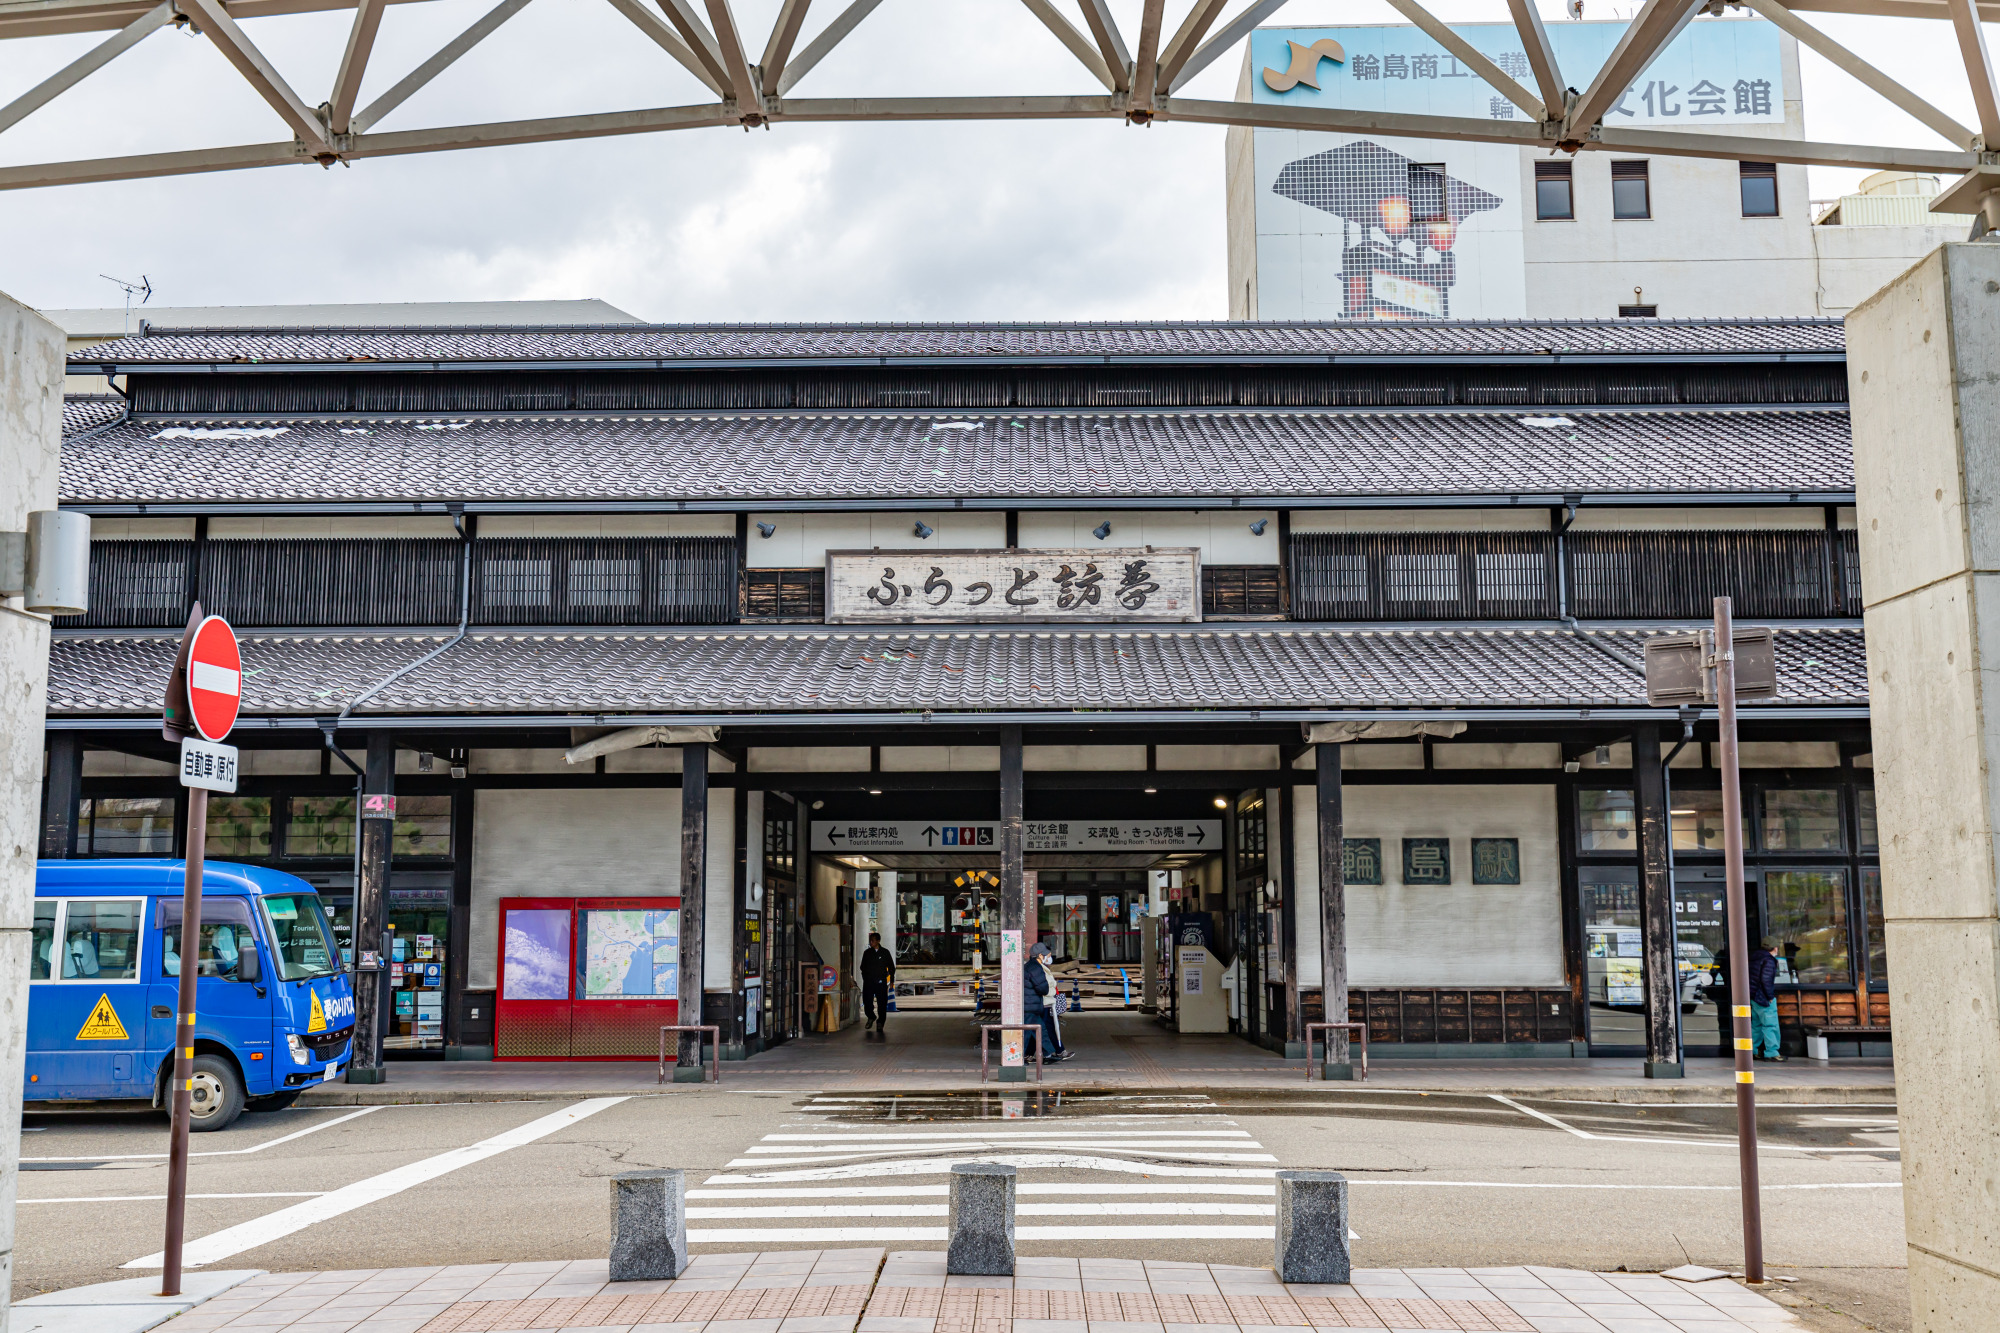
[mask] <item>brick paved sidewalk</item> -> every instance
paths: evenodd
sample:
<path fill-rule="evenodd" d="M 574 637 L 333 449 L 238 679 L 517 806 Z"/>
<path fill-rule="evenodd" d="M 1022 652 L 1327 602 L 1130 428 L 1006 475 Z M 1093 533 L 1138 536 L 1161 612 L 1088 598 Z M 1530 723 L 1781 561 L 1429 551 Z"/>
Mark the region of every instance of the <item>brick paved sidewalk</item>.
<path fill-rule="evenodd" d="M 1296 1333 L 1340 1329 L 1482 1333 L 1782 1333 L 1798 1327 L 1787 1310 L 1728 1280 L 1686 1286 L 1652 1274 L 1596 1273 L 1546 1268 L 1360 1270 L 1350 1286 L 1284 1286 L 1270 1269 L 1122 1259 L 1022 1258 L 1013 1278 L 946 1277 L 941 1252 L 855 1249 L 699 1256 L 676 1282 L 608 1284 L 603 1260 L 263 1275 L 164 1325 L 168 1333 L 547 1333 L 586 1329 L 614 1333 L 1227 1333 Z"/>

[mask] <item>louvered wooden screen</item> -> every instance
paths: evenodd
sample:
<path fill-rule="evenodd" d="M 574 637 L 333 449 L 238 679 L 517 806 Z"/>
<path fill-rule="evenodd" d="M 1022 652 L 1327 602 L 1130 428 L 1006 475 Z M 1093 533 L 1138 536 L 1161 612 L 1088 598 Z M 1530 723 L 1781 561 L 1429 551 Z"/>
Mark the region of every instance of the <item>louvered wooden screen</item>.
<path fill-rule="evenodd" d="M 473 618 L 477 623 L 497 625 L 570 624 L 648 625 L 729 623 L 736 619 L 736 554 L 732 538 L 674 537 L 670 538 L 519 538 L 476 541 L 471 583 Z"/>
<path fill-rule="evenodd" d="M 1551 533 L 1295 534 L 1292 539 L 1292 616 L 1304 620 L 1371 620 L 1546 619 L 1558 615 L 1555 546 Z"/>
<path fill-rule="evenodd" d="M 55 617 L 54 623 L 59 627 L 116 628 L 162 628 L 183 626 L 188 618 L 193 584 L 192 562 L 197 545 L 193 540 L 105 540 L 90 544 L 89 609 L 84 615 Z"/>

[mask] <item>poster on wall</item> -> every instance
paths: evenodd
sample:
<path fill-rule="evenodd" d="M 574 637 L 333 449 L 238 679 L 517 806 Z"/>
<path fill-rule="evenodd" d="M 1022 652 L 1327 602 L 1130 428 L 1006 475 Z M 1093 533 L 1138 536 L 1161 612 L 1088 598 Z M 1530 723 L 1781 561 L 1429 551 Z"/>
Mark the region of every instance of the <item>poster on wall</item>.
<path fill-rule="evenodd" d="M 568 998 L 570 917 L 569 910 L 539 909 L 510 911 L 506 915 L 506 929 L 503 941 L 504 998 L 511 1000 L 555 1000 Z"/>
<path fill-rule="evenodd" d="M 593 909 L 580 912 L 582 991 L 584 999 L 646 996 L 669 999 L 677 994 L 679 910 L 617 909 Z"/>
<path fill-rule="evenodd" d="M 1258 315 L 1264 319 L 1401 320 L 1525 317 L 1524 197 L 1531 188 L 1520 145 L 1412 139 L 1373 133 L 1265 129 L 1254 130 Z M 1263 28 L 1252 33 L 1249 52 L 1252 96 L 1256 103 L 1357 111 L 1525 122 L 1531 118 L 1417 27 Z M 1604 116 L 1606 125 L 1697 129 L 1721 125 L 1783 125 L 1783 53 L 1777 27 L 1763 20 L 1697 20 L 1678 35 Z M 1568 22 L 1547 27 L 1563 77 L 1574 88 L 1586 88 L 1625 34 L 1624 22 Z M 1518 32 L 1511 24 L 1464 24 L 1452 29 L 1518 82 L 1533 82 Z"/>

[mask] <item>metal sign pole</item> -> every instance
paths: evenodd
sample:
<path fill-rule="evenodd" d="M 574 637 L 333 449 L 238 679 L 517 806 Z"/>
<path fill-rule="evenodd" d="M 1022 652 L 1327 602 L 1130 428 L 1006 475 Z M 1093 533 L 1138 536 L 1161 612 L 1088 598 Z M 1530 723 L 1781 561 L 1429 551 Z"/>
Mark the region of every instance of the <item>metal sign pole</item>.
<path fill-rule="evenodd" d="M 1730 970 L 1729 982 L 1736 1077 L 1741 1194 L 1746 1281 L 1763 1284 L 1764 1274 L 1757 1144 L 1748 957 L 1749 953 L 1744 878 L 1743 820 L 1736 718 L 1736 681 L 1732 603 L 1730 597 L 1715 598 L 1713 659 L 1718 710 Z"/>
<path fill-rule="evenodd" d="M 162 1296 L 180 1295 L 191 1112 L 191 1086 L 208 790 L 189 787 L 184 889 L 179 947 L 179 967 L 176 1039 L 172 1081 L 171 1120 Z"/>

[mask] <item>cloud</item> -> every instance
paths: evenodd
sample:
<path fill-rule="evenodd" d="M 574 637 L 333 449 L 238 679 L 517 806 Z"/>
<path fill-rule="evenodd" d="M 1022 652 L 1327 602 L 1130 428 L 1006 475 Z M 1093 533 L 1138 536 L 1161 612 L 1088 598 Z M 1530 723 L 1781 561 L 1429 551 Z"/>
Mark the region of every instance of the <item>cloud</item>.
<path fill-rule="evenodd" d="M 646 318 L 677 320 L 1213 318 L 1226 313 L 1222 129 L 1081 121 L 782 125 L 763 131 L 708 129 L 379 160 L 328 170 L 292 167 L 11 193 L 0 198 L 10 243 L 0 287 L 39 306 L 106 305 L 121 298 L 98 274 L 149 275 L 165 305 L 598 296 Z M 538 0 L 382 122 L 381 130 L 704 101 L 708 94 L 604 0 Z M 279 121 L 203 39 L 167 29 L 0 138 L 0 160 L 20 162 L 283 139 Z M 1017 0 L 887 0 L 794 91 L 798 97 L 1096 92 L 1096 83 Z M 1970 122 L 1972 111 L 1948 24 L 1817 15 L 1813 19 Z M 1937 146 L 1937 138 L 1810 54 L 1804 57 L 1810 137 Z M 390 6 L 361 100 L 367 104 L 488 8 L 491 0 L 430 0 Z M 350 21 L 342 12 L 247 21 L 245 27 L 310 103 L 325 97 Z M 26 88 L 105 37 L 89 34 L 0 43 L 0 87 Z M 1297 0 L 1278 17 L 1297 24 L 1401 22 L 1381 0 L 1336 6 Z M 746 44 L 760 51 L 778 0 L 735 0 Z M 1187 92 L 1220 99 L 1233 94 L 1239 57 L 1222 58 Z M 1433 9 L 1450 22 L 1505 18 L 1492 0 L 1438 0 Z M 1814 172 L 1814 195 L 1835 194 L 1859 173 Z M 1122 27 L 1137 32 L 1139 0 L 1113 0 Z M 841 5 L 818 0 L 807 35 Z"/>

